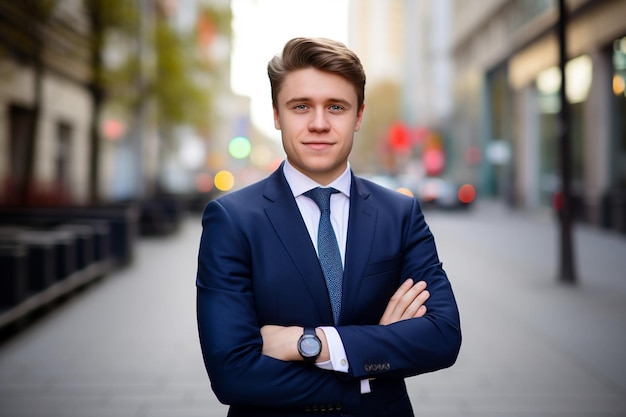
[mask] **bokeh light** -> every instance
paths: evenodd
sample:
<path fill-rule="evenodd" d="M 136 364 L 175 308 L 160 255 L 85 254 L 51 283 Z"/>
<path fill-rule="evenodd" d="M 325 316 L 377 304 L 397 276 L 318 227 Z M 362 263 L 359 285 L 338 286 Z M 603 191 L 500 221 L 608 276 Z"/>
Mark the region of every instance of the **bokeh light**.
<path fill-rule="evenodd" d="M 195 179 L 196 187 L 197 191 L 204 193 L 211 191 L 213 188 L 213 178 L 209 173 L 204 172 L 198 174 Z"/>
<path fill-rule="evenodd" d="M 125 129 L 124 124 L 120 121 L 116 119 L 107 119 L 102 126 L 102 131 L 105 138 L 109 140 L 114 141 L 119 140 L 124 133 Z"/>
<path fill-rule="evenodd" d="M 620 95 L 624 93 L 625 93 L 626 83 L 622 77 L 618 74 L 613 75 L 613 91 L 615 95 Z"/>
<path fill-rule="evenodd" d="M 268 146 L 264 145 L 255 145 L 250 154 L 250 158 L 253 164 L 257 167 L 262 168 L 267 166 L 270 162 L 272 158 L 272 153 Z"/>
<path fill-rule="evenodd" d="M 279 168 L 284 159 L 283 157 L 276 157 L 271 161 L 270 162 L 267 168 L 271 171 L 274 171 Z"/>
<path fill-rule="evenodd" d="M 229 144 L 228 149 L 231 156 L 236 159 L 243 159 L 249 156 L 251 149 L 251 144 L 248 138 L 241 136 L 239 136 L 232 139 Z"/>
<path fill-rule="evenodd" d="M 402 194 L 406 195 L 410 197 L 414 197 L 414 196 L 413 192 L 409 189 L 405 187 L 399 187 L 401 188 L 397 188 L 396 191 Z"/>
<path fill-rule="evenodd" d="M 231 172 L 226 170 L 222 170 L 215 174 L 214 183 L 216 188 L 221 191 L 228 191 L 232 189 L 234 185 L 234 177 Z"/>
<path fill-rule="evenodd" d="M 476 196 L 476 192 L 475 187 L 470 184 L 464 184 L 459 188 L 458 193 L 458 197 L 460 202 L 467 204 L 471 203 L 475 198 Z"/>
<path fill-rule="evenodd" d="M 434 148 L 425 150 L 422 157 L 425 170 L 428 175 L 439 175 L 443 170 L 445 166 L 445 157 L 441 149 Z"/>

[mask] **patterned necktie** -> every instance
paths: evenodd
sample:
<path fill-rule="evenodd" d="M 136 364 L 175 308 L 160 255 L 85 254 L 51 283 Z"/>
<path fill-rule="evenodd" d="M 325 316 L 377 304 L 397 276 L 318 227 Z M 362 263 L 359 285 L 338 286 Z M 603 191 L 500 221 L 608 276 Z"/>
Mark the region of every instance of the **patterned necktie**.
<path fill-rule="evenodd" d="M 323 188 L 317 187 L 303 194 L 312 199 L 317 204 L 321 211 L 318 232 L 318 253 L 319 259 L 326 281 L 334 317 L 336 325 L 338 322 L 341 306 L 341 296 L 342 290 L 343 268 L 340 252 L 336 237 L 330 219 L 330 198 L 332 193 L 338 193 L 338 190 L 331 188 Z"/>

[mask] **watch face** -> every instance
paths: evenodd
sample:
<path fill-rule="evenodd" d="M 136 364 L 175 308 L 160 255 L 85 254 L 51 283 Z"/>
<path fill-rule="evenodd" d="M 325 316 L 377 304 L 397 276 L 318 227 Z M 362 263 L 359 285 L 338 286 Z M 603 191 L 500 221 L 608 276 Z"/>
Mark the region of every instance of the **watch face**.
<path fill-rule="evenodd" d="M 309 357 L 318 355 L 321 347 L 318 341 L 315 337 L 311 336 L 306 336 L 301 339 L 300 348 L 301 352 L 303 356 L 309 356 Z"/>

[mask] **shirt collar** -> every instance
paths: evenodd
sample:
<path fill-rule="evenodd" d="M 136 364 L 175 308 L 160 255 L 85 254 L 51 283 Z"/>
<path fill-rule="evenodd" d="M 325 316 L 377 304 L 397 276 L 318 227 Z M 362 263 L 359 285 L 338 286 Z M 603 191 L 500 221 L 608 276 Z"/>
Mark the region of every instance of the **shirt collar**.
<path fill-rule="evenodd" d="M 294 168 L 286 159 L 283 168 L 283 172 L 294 196 L 297 197 L 310 190 L 316 187 L 324 187 Z M 346 169 L 342 174 L 328 185 L 328 187 L 332 187 L 336 189 L 347 197 L 350 197 L 351 176 L 350 165 L 348 161 Z"/>

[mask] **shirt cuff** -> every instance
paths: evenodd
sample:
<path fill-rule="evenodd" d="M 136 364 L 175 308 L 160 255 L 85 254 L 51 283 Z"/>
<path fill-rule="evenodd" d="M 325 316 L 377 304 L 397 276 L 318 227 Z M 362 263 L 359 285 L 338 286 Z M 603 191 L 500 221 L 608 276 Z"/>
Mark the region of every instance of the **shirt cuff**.
<path fill-rule="evenodd" d="M 367 379 L 365 379 L 360 381 L 361 385 L 361 394 L 364 394 L 371 393 L 371 388 L 370 381 Z"/>
<path fill-rule="evenodd" d="M 349 371 L 349 365 L 342 341 L 337 331 L 334 327 L 319 327 L 325 334 L 330 356 L 330 361 L 316 363 L 317 366 L 323 369 L 346 373 Z"/>
<path fill-rule="evenodd" d="M 319 327 L 325 334 L 330 355 L 330 360 L 325 362 L 315 363 L 316 366 L 322 369 L 346 373 L 348 373 L 349 365 L 342 341 L 337 331 L 334 327 Z M 360 380 L 360 390 L 361 394 L 366 394 L 371 392 L 371 387 L 368 379 Z"/>

